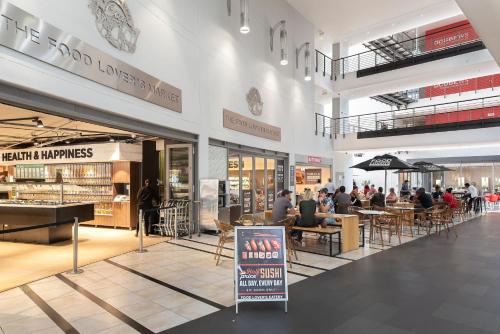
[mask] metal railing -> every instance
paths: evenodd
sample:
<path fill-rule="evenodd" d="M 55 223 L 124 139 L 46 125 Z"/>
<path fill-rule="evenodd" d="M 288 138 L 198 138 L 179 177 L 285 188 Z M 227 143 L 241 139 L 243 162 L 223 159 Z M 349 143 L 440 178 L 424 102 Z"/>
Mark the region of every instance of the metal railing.
<path fill-rule="evenodd" d="M 500 95 L 496 96 L 460 101 L 424 106 L 406 109 L 392 110 L 381 112 L 335 118 L 316 113 L 316 135 L 330 136 L 334 135 L 384 130 L 411 128 L 421 126 L 452 123 L 484 120 L 494 118 L 500 118 L 500 112 L 486 108 L 500 107 Z M 484 112 L 477 112 L 483 108 Z"/>
<path fill-rule="evenodd" d="M 337 59 L 333 59 L 316 49 L 316 72 L 321 73 L 325 76 L 330 76 L 331 80 L 336 80 L 340 75 L 343 79 L 346 74 L 397 62 L 440 51 L 478 42 L 481 39 L 476 35 L 469 22 L 458 26 L 441 30 L 414 38 L 401 41 L 395 40 L 391 40 L 384 46 L 353 55 Z"/>

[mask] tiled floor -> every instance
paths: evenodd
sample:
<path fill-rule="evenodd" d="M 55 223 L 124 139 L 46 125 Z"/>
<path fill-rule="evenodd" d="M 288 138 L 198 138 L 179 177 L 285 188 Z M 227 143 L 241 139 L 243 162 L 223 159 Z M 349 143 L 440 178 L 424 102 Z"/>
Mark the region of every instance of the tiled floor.
<path fill-rule="evenodd" d="M 210 319 L 217 311 L 226 309 L 234 305 L 233 284 L 233 243 L 225 244 L 221 265 L 215 267 L 213 258 L 217 236 L 202 235 L 187 239 L 171 240 L 148 247 L 148 253 L 130 252 L 102 261 L 84 266 L 84 272 L 78 275 L 59 274 L 4 292 L 0 294 L 0 333 L 162 333 L 176 327 L 181 332 L 185 332 L 182 325 L 197 319 Z M 406 247 L 400 247 L 396 237 L 391 243 L 382 247 L 378 240 L 359 249 L 334 257 L 298 251 L 298 257 L 289 269 L 288 282 L 296 289 L 311 281 L 322 282 L 324 291 L 341 293 L 345 298 L 349 293 L 350 299 L 341 306 L 334 297 L 329 302 L 327 317 L 334 315 L 341 318 L 346 310 L 363 308 L 369 298 L 360 294 L 346 292 L 353 287 L 355 277 L 339 284 L 338 280 L 325 281 L 325 275 L 339 271 L 345 272 L 346 264 L 357 263 L 376 254 L 385 254 L 385 250 L 396 248 L 402 251 Z M 379 323 L 381 319 L 390 318 L 397 310 L 392 304 L 381 302 L 365 309 L 359 319 L 350 318 L 335 329 L 334 333 L 356 332 L 362 325 L 390 333 L 395 327 Z M 398 271 L 397 277 L 407 282 L 411 296 L 419 296 L 426 293 L 426 288 L 418 282 L 421 277 L 413 268 Z M 500 278 L 500 271 L 491 270 L 471 261 L 458 264 L 456 270 L 468 273 L 474 268 L 476 277 L 492 279 Z M 460 293 L 480 298 L 488 292 L 489 287 L 476 281 L 472 281 L 460 286 Z M 435 318 L 448 321 L 454 314 L 453 310 L 468 311 L 456 302 L 451 301 L 435 310 Z M 327 311 L 319 306 L 325 302 L 323 295 L 316 301 L 311 294 L 308 304 L 309 312 L 321 314 Z M 476 324 L 478 328 L 495 328 L 490 314 L 481 314 L 476 317 L 487 324 Z M 368 272 L 373 268 L 369 265 L 363 268 L 361 286 L 371 280 Z M 398 257 L 392 260 L 394 265 L 414 258 L 406 256 L 404 260 Z M 193 332 L 210 332 L 209 328 L 194 327 Z M 403 235 L 402 244 L 417 239 Z M 489 252 L 490 259 L 496 259 L 497 252 Z M 301 293 L 307 296 L 315 290 L 306 290 Z M 274 307 L 262 303 L 263 310 Z M 316 236 L 307 236 L 311 242 L 315 242 Z M 431 260 L 426 265 L 439 265 Z"/>

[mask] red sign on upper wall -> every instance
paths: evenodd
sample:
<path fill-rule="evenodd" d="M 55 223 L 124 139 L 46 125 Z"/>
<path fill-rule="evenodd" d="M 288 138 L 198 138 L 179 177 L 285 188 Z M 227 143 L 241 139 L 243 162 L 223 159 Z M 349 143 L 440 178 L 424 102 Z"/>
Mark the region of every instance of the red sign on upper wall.
<path fill-rule="evenodd" d="M 479 39 L 478 35 L 468 21 L 466 20 L 451 24 L 441 27 L 425 31 L 425 50 L 428 51 L 446 48 L 456 45 Z"/>
<path fill-rule="evenodd" d="M 429 98 L 432 97 L 463 93 L 466 92 L 480 90 L 489 88 L 500 87 L 500 74 L 496 74 L 480 77 L 474 78 L 444 83 L 442 84 L 425 87 L 425 97 Z"/>

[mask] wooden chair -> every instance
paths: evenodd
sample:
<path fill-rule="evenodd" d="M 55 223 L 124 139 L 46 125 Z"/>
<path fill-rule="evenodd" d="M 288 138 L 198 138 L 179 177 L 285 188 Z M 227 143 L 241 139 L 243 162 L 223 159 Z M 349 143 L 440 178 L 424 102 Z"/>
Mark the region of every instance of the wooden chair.
<path fill-rule="evenodd" d="M 287 255 L 287 259 L 289 263 L 290 268 L 292 268 L 292 257 L 294 256 L 297 261 L 298 259 L 297 253 L 296 251 L 294 241 L 292 237 L 293 228 L 295 224 L 295 217 L 289 217 L 285 219 L 277 223 L 279 224 L 276 225 L 284 226 L 285 228 L 286 241 Z"/>
<path fill-rule="evenodd" d="M 452 228 L 455 234 L 455 237 L 459 237 L 458 236 L 453 220 L 453 210 L 450 208 L 446 208 L 441 210 L 437 210 L 433 212 L 433 219 L 432 221 L 434 225 L 436 230 L 436 234 L 440 235 L 442 229 L 446 230 L 446 234 L 447 240 L 449 237 L 449 233 Z"/>
<path fill-rule="evenodd" d="M 401 244 L 401 231 L 399 222 L 400 222 L 398 215 L 394 214 L 390 214 L 386 215 L 382 215 L 376 216 L 372 225 L 374 232 L 374 234 L 378 232 L 380 236 L 382 247 L 384 247 L 383 233 L 382 232 L 383 230 L 387 230 L 389 237 L 389 243 L 391 242 L 391 238 L 393 233 L 397 235 L 399 240 L 399 244 Z M 374 238 L 372 235 L 372 242 Z"/>
<path fill-rule="evenodd" d="M 244 222 L 247 221 L 252 221 L 253 224 L 254 222 L 254 215 L 252 214 L 244 214 L 240 216 L 240 217 L 237 221 L 238 224 L 240 225 L 244 225 Z"/>
<path fill-rule="evenodd" d="M 466 220 L 465 219 L 467 209 L 467 205 L 466 201 L 457 199 L 457 208 L 453 209 L 453 211 L 454 217 L 458 217 L 462 223 Z"/>
<path fill-rule="evenodd" d="M 420 227 L 425 227 L 427 231 L 427 235 L 430 235 L 430 231 L 432 223 L 432 214 L 435 209 L 433 208 L 435 207 L 431 207 L 426 209 L 422 209 L 419 211 L 415 211 L 415 218 L 417 222 L 417 234 L 420 234 Z"/>
<path fill-rule="evenodd" d="M 348 214 L 349 212 L 349 210 L 350 204 L 344 203 L 337 205 L 336 213 L 341 214 Z"/>
<path fill-rule="evenodd" d="M 231 235 L 235 228 L 231 225 L 223 222 L 219 220 L 215 219 L 214 221 L 219 231 L 219 239 L 214 257 L 216 261 L 216 266 L 218 265 L 226 242 L 234 241 L 234 235 Z"/>

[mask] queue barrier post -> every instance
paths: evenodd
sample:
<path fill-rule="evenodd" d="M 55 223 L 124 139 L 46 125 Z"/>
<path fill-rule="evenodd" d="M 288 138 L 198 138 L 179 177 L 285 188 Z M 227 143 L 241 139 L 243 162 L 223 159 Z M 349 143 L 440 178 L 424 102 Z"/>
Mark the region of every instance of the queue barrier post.
<path fill-rule="evenodd" d="M 143 209 L 140 209 L 139 212 L 139 219 L 138 224 L 139 224 L 138 228 L 139 228 L 138 234 L 139 240 L 139 248 L 137 252 L 140 253 L 144 253 L 148 251 L 145 249 L 144 248 L 143 238 L 144 224 L 144 213 Z"/>
<path fill-rule="evenodd" d="M 83 270 L 78 268 L 78 230 L 79 222 L 78 217 L 74 217 L 73 231 L 72 235 L 73 251 L 73 266 L 72 271 L 68 272 L 68 274 L 70 274 L 74 275 L 79 274 L 83 272 Z"/>

